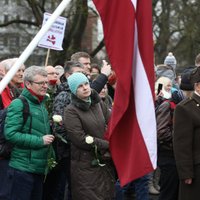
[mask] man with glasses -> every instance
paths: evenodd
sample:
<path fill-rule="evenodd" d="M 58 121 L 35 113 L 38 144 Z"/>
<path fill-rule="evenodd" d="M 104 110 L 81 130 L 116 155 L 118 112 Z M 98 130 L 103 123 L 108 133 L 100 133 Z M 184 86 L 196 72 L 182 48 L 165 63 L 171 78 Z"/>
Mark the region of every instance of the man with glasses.
<path fill-rule="evenodd" d="M 29 115 L 25 124 L 23 124 L 23 102 L 19 99 L 15 99 L 8 108 L 5 124 L 5 138 L 14 145 L 11 155 L 9 165 L 7 185 L 7 200 L 42 200 L 42 191 L 45 171 L 48 170 L 48 159 L 54 159 L 54 152 L 51 145 L 54 139 L 54 137 L 51 132 L 47 111 L 44 104 L 46 99 L 46 93 L 48 86 L 48 82 L 47 73 L 43 67 L 35 66 L 31 66 L 25 70 L 23 79 L 25 87 L 23 90 L 21 95 L 26 99 L 29 105 Z"/>
<path fill-rule="evenodd" d="M 49 118 L 53 117 L 52 116 L 52 107 L 54 99 L 57 93 L 58 84 L 59 82 L 58 78 L 59 78 L 58 76 L 59 74 L 53 66 L 49 65 L 45 67 L 46 73 L 47 71 L 48 86 L 47 93 L 48 93 L 50 97 L 46 103 L 46 107 L 49 113 Z"/>
<path fill-rule="evenodd" d="M 46 66 L 45 69 L 47 72 L 48 76 L 46 77 L 48 77 L 49 85 L 51 86 L 55 86 L 56 85 L 58 80 L 58 76 L 59 74 L 53 66 L 49 65 L 50 66 Z"/>

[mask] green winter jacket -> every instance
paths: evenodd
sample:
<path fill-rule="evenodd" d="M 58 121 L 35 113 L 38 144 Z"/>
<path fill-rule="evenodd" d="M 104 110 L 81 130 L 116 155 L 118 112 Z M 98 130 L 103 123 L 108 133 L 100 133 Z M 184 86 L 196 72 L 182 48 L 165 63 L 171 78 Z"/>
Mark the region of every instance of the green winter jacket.
<path fill-rule="evenodd" d="M 27 89 L 22 90 L 22 94 L 27 100 L 29 104 L 30 114 L 27 121 L 23 127 L 23 104 L 20 99 L 16 99 L 12 102 L 8 108 L 7 117 L 6 116 L 5 126 L 4 130 L 6 139 L 10 142 L 14 144 L 14 148 L 13 148 L 9 165 L 14 168 L 32 173 L 39 174 L 44 174 L 47 163 L 49 149 L 51 149 L 52 154 L 54 154 L 51 146 L 44 145 L 42 137 L 47 134 L 51 134 L 47 110 L 44 105 L 44 100 L 40 103 L 37 98 L 33 96 Z M 29 129 L 31 121 L 32 121 L 31 130 L 29 134 Z"/>

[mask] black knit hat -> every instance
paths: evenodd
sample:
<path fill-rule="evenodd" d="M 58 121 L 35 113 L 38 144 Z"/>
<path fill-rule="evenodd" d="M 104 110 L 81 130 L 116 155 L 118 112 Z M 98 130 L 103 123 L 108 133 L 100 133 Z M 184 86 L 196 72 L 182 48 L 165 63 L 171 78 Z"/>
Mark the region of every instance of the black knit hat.
<path fill-rule="evenodd" d="M 192 72 L 190 71 L 188 71 L 184 73 L 181 75 L 181 78 L 180 89 L 186 91 L 193 91 L 194 89 L 194 83 L 191 82 L 191 74 Z"/>

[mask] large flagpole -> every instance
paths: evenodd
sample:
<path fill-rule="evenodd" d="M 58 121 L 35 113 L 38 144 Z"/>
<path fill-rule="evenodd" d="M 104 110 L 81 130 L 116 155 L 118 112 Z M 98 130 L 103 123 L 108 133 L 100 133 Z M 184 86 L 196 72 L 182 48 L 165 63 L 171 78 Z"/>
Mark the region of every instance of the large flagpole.
<path fill-rule="evenodd" d="M 0 83 L 0 93 L 2 92 L 7 85 L 11 80 L 12 78 L 16 73 L 20 67 L 27 59 L 34 50 L 39 42 L 55 21 L 56 20 L 58 16 L 60 16 L 71 0 L 63 0 L 56 9 L 49 19 L 45 24 L 40 30 L 34 38 L 29 44 L 12 67 L 4 77 Z"/>

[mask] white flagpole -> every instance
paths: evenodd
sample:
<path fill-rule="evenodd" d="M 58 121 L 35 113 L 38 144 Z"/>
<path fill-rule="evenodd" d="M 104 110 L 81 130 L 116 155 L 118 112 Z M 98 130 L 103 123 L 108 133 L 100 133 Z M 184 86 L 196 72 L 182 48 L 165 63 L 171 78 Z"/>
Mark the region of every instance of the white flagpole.
<path fill-rule="evenodd" d="M 63 0 L 59 5 L 51 16 L 45 24 L 40 30 L 34 38 L 29 44 L 12 67 L 6 74 L 0 83 L 0 93 L 1 93 L 16 73 L 20 67 L 27 59 L 33 51 L 41 39 L 44 35 L 49 29 L 55 21 L 57 18 L 64 10 L 67 6 L 71 0 Z"/>

